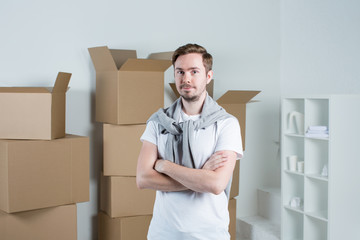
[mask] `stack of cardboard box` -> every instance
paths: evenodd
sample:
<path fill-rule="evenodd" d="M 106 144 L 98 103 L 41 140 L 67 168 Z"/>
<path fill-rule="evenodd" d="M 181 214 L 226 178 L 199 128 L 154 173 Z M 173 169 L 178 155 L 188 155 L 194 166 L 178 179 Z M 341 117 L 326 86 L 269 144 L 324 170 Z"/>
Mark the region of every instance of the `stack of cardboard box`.
<path fill-rule="evenodd" d="M 136 169 L 138 156 L 141 146 L 140 137 L 145 129 L 147 119 L 156 111 L 164 106 L 164 72 L 171 65 L 171 61 L 151 59 L 137 59 L 135 50 L 119 50 L 109 49 L 105 47 L 88 48 L 96 71 L 96 121 L 103 123 L 103 172 L 101 178 L 100 212 L 98 216 L 99 224 L 99 240 L 136 240 L 146 239 L 149 224 L 151 219 L 155 197 L 155 190 L 139 190 L 136 185 Z"/>
<path fill-rule="evenodd" d="M 53 89 L 41 87 L 0 87 L 0 110 L 1 114 L 0 123 L 0 239 L 5 240 L 36 239 L 41 240 L 63 239 L 72 240 L 77 239 L 77 224 L 76 203 L 89 200 L 89 138 L 65 134 L 65 97 L 71 74 L 59 72 Z"/>

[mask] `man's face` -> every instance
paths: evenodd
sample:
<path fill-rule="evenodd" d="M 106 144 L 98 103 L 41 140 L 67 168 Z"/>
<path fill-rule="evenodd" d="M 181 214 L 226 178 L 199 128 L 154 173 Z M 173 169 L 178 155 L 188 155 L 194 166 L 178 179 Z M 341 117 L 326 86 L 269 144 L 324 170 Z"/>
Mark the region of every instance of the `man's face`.
<path fill-rule="evenodd" d="M 197 53 L 189 53 L 191 54 L 182 55 L 178 57 L 174 65 L 175 71 L 175 81 L 177 89 L 180 95 L 185 101 L 192 102 L 199 100 L 200 97 L 206 94 L 206 86 L 211 80 L 213 72 L 210 70 L 207 74 L 203 62 L 202 55 Z"/>

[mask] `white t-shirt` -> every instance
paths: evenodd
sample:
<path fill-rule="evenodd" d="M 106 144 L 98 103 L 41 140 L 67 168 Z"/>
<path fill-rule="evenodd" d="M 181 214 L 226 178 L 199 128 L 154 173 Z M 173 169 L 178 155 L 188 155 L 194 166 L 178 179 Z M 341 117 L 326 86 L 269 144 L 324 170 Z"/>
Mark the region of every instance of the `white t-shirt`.
<path fill-rule="evenodd" d="M 149 240 L 193 240 L 197 239 L 206 240 L 227 240 L 231 238 L 228 232 L 229 219 L 228 206 L 228 200 L 225 192 L 218 195 L 210 193 L 203 193 L 186 190 L 188 191 L 172 192 L 157 191 L 152 220 L 149 228 L 148 237 Z M 196 168 L 201 168 L 214 152 L 222 150 L 231 150 L 237 153 L 238 158 L 241 158 L 243 153 L 239 122 L 234 116 L 225 120 L 221 120 L 205 129 L 200 129 L 195 132 L 193 139 L 192 153 Z M 141 141 L 147 141 L 157 145 L 159 159 L 163 159 L 165 151 L 165 145 L 168 134 L 161 134 L 157 123 L 150 121 L 147 125 L 145 132 L 141 137 Z M 201 115 L 189 116 L 182 112 L 179 123 L 190 119 L 197 120 Z"/>

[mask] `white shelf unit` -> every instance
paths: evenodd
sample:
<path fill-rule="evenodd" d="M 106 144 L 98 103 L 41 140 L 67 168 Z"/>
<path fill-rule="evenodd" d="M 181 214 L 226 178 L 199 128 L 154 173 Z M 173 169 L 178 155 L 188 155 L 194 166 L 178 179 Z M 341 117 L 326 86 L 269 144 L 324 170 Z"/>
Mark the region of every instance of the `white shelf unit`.
<path fill-rule="evenodd" d="M 328 96 L 312 96 L 290 97 L 282 99 L 281 129 L 282 193 L 282 209 L 281 240 L 327 240 L 350 239 L 360 239 L 360 135 L 360 95 L 330 95 Z M 309 126 L 327 126 L 329 130 L 329 137 L 325 138 L 306 137 L 305 133 Z M 298 155 L 298 161 L 304 161 L 304 173 L 289 170 L 287 159 L 291 155 Z M 296 125 L 289 123 L 289 114 L 295 111 L 301 113 L 304 117 L 304 123 L 298 125 L 304 128 L 299 133 Z M 290 202 L 293 197 L 300 197 L 302 206 L 295 208 L 290 206 Z M 328 177 L 320 175 L 325 164 L 328 168 Z"/>

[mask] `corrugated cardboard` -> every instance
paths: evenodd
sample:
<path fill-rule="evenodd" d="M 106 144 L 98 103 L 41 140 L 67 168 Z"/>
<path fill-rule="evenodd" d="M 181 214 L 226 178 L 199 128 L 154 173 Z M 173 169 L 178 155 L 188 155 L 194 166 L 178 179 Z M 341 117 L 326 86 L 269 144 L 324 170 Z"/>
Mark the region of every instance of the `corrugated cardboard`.
<path fill-rule="evenodd" d="M 148 215 L 152 214 L 156 191 L 148 189 L 138 190 L 136 183 L 136 177 L 101 176 L 101 192 L 100 209 L 106 212 L 109 216 L 113 218 L 131 216 L 144 215 Z"/>
<path fill-rule="evenodd" d="M 230 198 L 228 207 L 230 219 L 229 229 L 229 231 L 231 238 L 231 240 L 236 240 L 236 199 L 231 199 Z"/>
<path fill-rule="evenodd" d="M 250 91 L 230 90 L 232 91 L 228 91 L 218 99 L 217 98 L 217 103 L 223 107 L 226 111 L 234 116 L 238 119 L 240 125 L 241 131 L 242 142 L 243 146 L 243 150 L 245 150 L 245 140 L 246 118 L 246 104 L 249 103 L 252 98 L 257 95 L 261 91 Z"/>
<path fill-rule="evenodd" d="M 30 210 L 80 202 L 89 201 L 89 138 L 72 135 L 68 135 L 64 138 L 46 141 L 32 140 L 0 140 L 0 209 L 8 213 Z"/>
<path fill-rule="evenodd" d="M 96 121 L 113 124 L 144 124 L 152 114 L 164 105 L 164 72 L 171 64 L 171 60 L 137 59 L 136 50 L 121 50 L 109 49 L 105 46 L 103 47 L 88 48 L 96 71 Z"/>
<path fill-rule="evenodd" d="M 51 89 L 43 87 L 0 87 L 0 111 L 1 115 L 0 120 L 0 139 L 36 139 L 47 140 L 64 137 L 65 135 L 65 125 L 66 93 L 71 74 L 67 73 L 59 72 L 54 87 Z"/>
<path fill-rule="evenodd" d="M 207 83 L 206 89 L 209 95 L 209 96 L 213 97 L 214 82 L 213 78 L 209 83 L 208 85 Z M 180 96 L 180 95 L 177 90 L 176 87 L 175 83 L 169 83 L 169 84 L 176 96 L 178 99 Z"/>
<path fill-rule="evenodd" d="M 111 218 L 104 212 L 100 211 L 98 215 L 99 235 L 99 240 L 147 240 L 147 234 L 151 219 L 152 215 L 137 216 L 117 218 Z"/>
<path fill-rule="evenodd" d="M 103 163 L 103 170 L 105 176 L 136 176 L 137 161 L 138 157 L 142 144 L 140 140 L 141 136 L 145 130 L 146 124 L 136 125 L 121 125 L 103 124 L 103 151 L 104 156 Z"/>
<path fill-rule="evenodd" d="M 0 211 L 0 239 L 3 240 L 66 240 L 77 240 L 77 215 L 76 204 L 71 205 L 67 205 L 56 207 L 10 214 Z"/>
<path fill-rule="evenodd" d="M 240 160 L 237 160 L 236 163 L 233 173 L 232 180 L 231 188 L 230 193 L 230 199 L 235 197 L 239 195 L 239 182 L 240 164 Z"/>

